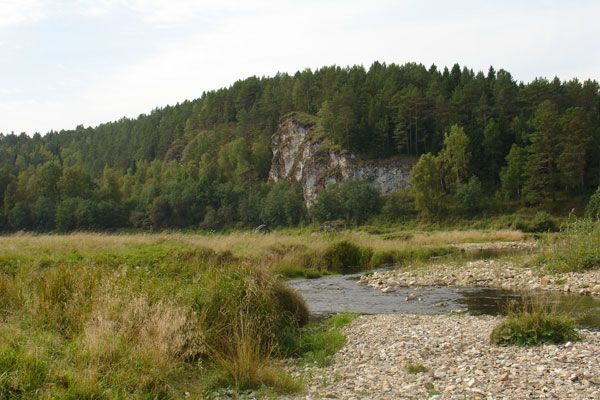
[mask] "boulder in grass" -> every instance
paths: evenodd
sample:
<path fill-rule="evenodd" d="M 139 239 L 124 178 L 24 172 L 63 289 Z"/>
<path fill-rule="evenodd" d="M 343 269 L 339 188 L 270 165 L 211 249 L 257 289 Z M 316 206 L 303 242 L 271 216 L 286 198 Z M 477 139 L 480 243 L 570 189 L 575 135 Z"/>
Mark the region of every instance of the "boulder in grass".
<path fill-rule="evenodd" d="M 263 224 L 262 224 L 255 228 L 255 233 L 257 233 L 266 234 L 271 232 L 271 230 L 267 225 Z"/>

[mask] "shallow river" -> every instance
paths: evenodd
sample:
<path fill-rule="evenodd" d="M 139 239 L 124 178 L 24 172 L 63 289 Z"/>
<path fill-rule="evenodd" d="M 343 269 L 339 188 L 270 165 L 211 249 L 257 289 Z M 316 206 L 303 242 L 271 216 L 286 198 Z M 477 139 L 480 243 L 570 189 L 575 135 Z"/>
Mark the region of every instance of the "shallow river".
<path fill-rule="evenodd" d="M 573 313 L 581 327 L 600 329 L 600 300 L 592 297 L 542 292 L 521 292 L 480 287 L 422 287 L 400 288 L 394 292 L 385 293 L 357 282 L 361 273 L 349 275 L 335 275 L 314 279 L 294 279 L 287 282 L 304 296 L 312 316 L 317 317 L 340 312 L 351 312 L 365 314 L 399 313 L 422 314 L 442 314 L 452 312 L 466 312 L 476 315 L 486 314 L 496 315 L 505 313 L 509 301 L 523 302 L 525 298 L 530 302 L 542 298 L 558 310 Z"/>

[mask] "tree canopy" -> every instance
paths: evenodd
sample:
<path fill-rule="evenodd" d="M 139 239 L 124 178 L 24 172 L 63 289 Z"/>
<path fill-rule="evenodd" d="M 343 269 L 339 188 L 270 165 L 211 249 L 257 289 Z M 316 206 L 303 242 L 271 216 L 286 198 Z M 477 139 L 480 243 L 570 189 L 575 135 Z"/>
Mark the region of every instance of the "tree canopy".
<path fill-rule="evenodd" d="M 590 195 L 600 184 L 600 99 L 598 82 L 537 79 L 528 83 L 516 82 L 508 71 L 491 69 L 485 74 L 455 64 L 451 69 L 412 63 L 402 65 L 374 62 L 368 69 L 358 66 L 344 68 L 332 66 L 269 77 L 252 77 L 235 82 L 231 87 L 203 93 L 199 99 L 157 109 L 134 118 L 125 118 L 95 126 L 28 136 L 24 134 L 0 134 L 0 230 L 111 229 L 120 227 L 161 228 L 245 226 L 268 221 L 273 224 L 298 224 L 306 218 L 306 210 L 297 205 L 297 188 L 275 186 L 267 181 L 271 161 L 270 140 L 280 117 L 294 110 L 318 116 L 324 135 L 364 160 L 406 155 L 424 157 L 415 174 L 440 186 L 429 196 L 450 195 L 457 201 L 469 202 L 475 192 L 500 193 L 508 200 L 535 205 L 551 198 Z M 351 220 L 363 218 L 346 214 Z M 290 203 L 282 209 L 280 201 Z"/>

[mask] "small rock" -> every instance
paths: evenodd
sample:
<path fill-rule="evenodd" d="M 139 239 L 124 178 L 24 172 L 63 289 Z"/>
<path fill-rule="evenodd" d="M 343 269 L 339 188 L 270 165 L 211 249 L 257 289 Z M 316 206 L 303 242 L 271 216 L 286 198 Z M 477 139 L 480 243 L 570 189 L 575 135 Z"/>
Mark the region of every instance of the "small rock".
<path fill-rule="evenodd" d="M 446 377 L 446 372 L 443 370 L 439 369 L 435 371 L 433 375 L 434 379 L 442 379 Z"/>

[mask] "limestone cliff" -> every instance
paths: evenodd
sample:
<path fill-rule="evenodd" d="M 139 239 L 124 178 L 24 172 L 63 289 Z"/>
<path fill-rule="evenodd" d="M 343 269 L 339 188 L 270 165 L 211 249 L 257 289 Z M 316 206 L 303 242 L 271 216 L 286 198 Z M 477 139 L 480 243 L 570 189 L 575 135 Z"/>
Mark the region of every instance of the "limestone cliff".
<path fill-rule="evenodd" d="M 317 118 L 303 113 L 292 113 L 282 117 L 277 131 L 272 138 L 273 158 L 270 173 L 270 179 L 274 181 L 282 180 L 295 181 L 299 182 L 303 189 L 305 201 L 308 207 L 314 202 L 320 190 L 330 184 L 350 179 L 364 180 L 370 182 L 379 188 L 383 195 L 408 186 L 409 182 L 408 177 L 414 161 L 394 159 L 370 161 L 358 161 L 355 156 L 334 145 L 319 132 Z"/>

